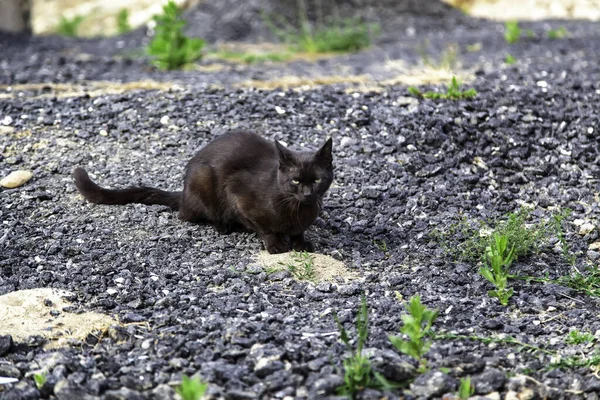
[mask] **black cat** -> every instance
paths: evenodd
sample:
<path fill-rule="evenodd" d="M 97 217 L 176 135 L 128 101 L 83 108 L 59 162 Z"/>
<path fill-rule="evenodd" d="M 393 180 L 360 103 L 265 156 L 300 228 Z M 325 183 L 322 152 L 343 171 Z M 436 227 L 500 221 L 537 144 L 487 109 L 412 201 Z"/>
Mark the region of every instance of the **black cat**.
<path fill-rule="evenodd" d="M 214 139 L 187 163 L 183 192 L 170 192 L 148 187 L 137 187 L 114 190 L 102 188 L 92 181 L 84 169 L 76 168 L 74 172 L 75 183 L 78 189 L 89 202 L 100 204 L 124 204 L 135 203 L 164 205 L 179 211 L 179 218 L 186 221 L 212 223 L 221 233 L 230 233 L 232 229 L 239 228 L 257 232 L 263 238 L 268 253 L 281 253 L 293 249 L 299 251 L 313 251 L 313 244 L 304 239 L 304 232 L 316 219 L 321 209 L 323 196 L 333 181 L 332 144 L 331 138 L 315 153 L 290 151 L 277 142 L 270 142 L 251 132 L 237 131 L 224 134 Z"/>

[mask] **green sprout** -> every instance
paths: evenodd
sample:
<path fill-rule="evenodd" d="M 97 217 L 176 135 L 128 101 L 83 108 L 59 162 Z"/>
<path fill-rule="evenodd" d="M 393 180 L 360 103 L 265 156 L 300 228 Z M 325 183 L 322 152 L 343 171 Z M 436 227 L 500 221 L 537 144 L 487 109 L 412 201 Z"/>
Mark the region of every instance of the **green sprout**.
<path fill-rule="evenodd" d="M 507 43 L 512 44 L 513 44 L 519 41 L 521 36 L 521 29 L 519 25 L 518 21 L 509 21 L 505 22 L 505 30 L 504 37 Z"/>
<path fill-rule="evenodd" d="M 206 43 L 202 39 L 194 38 L 189 38 L 184 35 L 182 30 L 186 23 L 181 16 L 181 9 L 171 0 L 163 7 L 163 15 L 155 16 L 156 26 L 156 33 L 153 39 L 147 47 L 147 53 L 153 57 L 153 64 L 162 69 L 173 70 L 197 60 L 202 57 L 202 49 Z"/>
<path fill-rule="evenodd" d="M 191 378 L 185 375 L 182 378 L 181 384 L 176 388 L 176 392 L 180 395 L 183 400 L 198 400 L 202 398 L 208 388 L 208 383 L 205 382 L 197 376 L 191 377 Z"/>
<path fill-rule="evenodd" d="M 495 233 L 492 237 L 490 244 L 487 250 L 487 264 L 479 269 L 479 273 L 486 279 L 494 285 L 496 289 L 488 292 L 488 296 L 498 298 L 501 304 L 505 306 L 508 304 L 508 300 L 513 294 L 513 288 L 507 288 L 507 281 L 509 276 L 508 269 L 515 257 L 515 250 L 514 246 L 508 247 L 508 236 Z"/>
<path fill-rule="evenodd" d="M 389 336 L 389 339 L 398 351 L 411 357 L 419 363 L 419 371 L 423 373 L 427 369 L 424 355 L 430 350 L 431 342 L 424 339 L 430 332 L 433 324 L 438 315 L 438 310 L 430 309 L 421 304 L 420 295 L 415 295 L 410 300 L 407 307 L 408 314 L 402 315 L 403 325 L 400 330 L 403 334 L 407 336 L 408 340 L 402 338 L 397 336 Z"/>
<path fill-rule="evenodd" d="M 78 31 L 80 26 L 84 19 L 84 16 L 76 16 L 70 19 L 63 16 L 61 16 L 58 27 L 57 28 L 57 32 L 61 35 L 69 37 L 74 37 L 78 35 Z"/>

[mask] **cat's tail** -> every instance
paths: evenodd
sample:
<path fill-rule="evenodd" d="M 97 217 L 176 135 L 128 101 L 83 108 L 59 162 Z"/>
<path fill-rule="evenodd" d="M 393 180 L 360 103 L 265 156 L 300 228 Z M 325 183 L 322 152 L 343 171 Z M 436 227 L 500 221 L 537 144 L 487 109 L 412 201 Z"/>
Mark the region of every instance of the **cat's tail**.
<path fill-rule="evenodd" d="M 182 192 L 171 192 L 149 187 L 134 187 L 123 189 L 106 189 L 99 186 L 91 180 L 86 171 L 82 168 L 76 168 L 73 174 L 76 187 L 85 198 L 89 201 L 96 204 L 103 204 L 120 205 L 134 203 L 139 203 L 149 205 L 157 204 L 167 206 L 176 211 L 178 211 Z"/>

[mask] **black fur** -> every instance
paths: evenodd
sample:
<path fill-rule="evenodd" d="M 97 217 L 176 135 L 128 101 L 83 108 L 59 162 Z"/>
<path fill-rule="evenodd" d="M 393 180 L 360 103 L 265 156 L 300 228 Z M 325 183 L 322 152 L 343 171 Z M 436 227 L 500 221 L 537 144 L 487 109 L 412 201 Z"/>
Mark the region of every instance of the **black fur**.
<path fill-rule="evenodd" d="M 214 224 L 219 231 L 228 233 L 237 226 L 260 234 L 269 253 L 281 253 L 292 249 L 312 251 L 313 245 L 304 239 L 304 232 L 316 219 L 321 208 L 323 196 L 333 182 L 332 143 L 330 138 L 317 153 L 291 151 L 277 142 L 270 142 L 253 133 L 238 130 L 217 137 L 205 147 L 187 164 L 183 192 L 170 192 L 148 187 L 137 187 L 117 190 L 105 189 L 95 184 L 83 169 L 77 168 L 74 172 L 75 183 L 78 189 L 88 201 L 98 204 L 122 204 L 135 203 L 164 205 L 179 211 L 179 219 L 192 222 L 208 222 Z"/>

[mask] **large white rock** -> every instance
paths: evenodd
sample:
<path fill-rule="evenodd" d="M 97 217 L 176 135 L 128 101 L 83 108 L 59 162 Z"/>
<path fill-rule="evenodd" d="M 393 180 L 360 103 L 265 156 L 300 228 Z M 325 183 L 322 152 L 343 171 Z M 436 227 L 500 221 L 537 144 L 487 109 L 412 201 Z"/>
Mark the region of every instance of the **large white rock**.
<path fill-rule="evenodd" d="M 12 172 L 0 181 L 0 185 L 6 188 L 15 188 L 23 185 L 31 179 L 33 175 L 32 171 L 19 170 Z"/>

